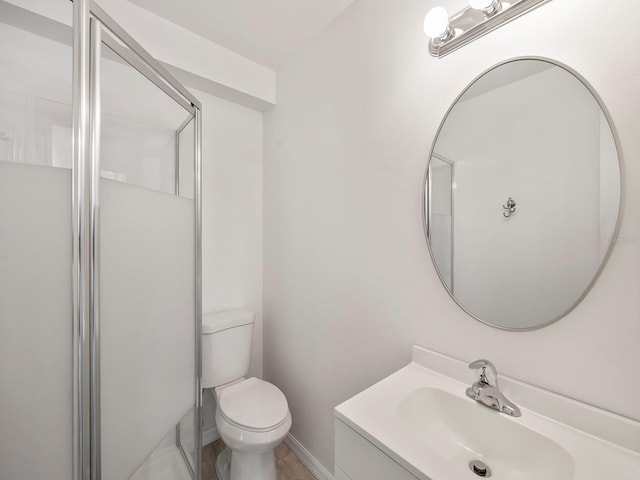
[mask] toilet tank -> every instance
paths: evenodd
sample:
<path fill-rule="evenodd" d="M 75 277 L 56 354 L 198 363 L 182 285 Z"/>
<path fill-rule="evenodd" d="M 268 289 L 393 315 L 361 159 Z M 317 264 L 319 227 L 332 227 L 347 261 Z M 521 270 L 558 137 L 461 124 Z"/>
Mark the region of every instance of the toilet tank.
<path fill-rule="evenodd" d="M 230 382 L 243 377 L 248 373 L 250 364 L 252 344 L 252 337 L 255 314 L 251 309 L 237 309 L 206 314 L 203 315 L 202 336 L 202 388 L 213 388 Z"/>

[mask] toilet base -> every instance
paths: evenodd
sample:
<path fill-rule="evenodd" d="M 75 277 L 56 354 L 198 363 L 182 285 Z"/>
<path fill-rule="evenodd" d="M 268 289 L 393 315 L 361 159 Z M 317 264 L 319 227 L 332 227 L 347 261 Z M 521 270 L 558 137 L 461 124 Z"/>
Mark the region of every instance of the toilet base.
<path fill-rule="evenodd" d="M 216 472 L 219 480 L 276 480 L 276 471 L 274 453 L 273 449 L 262 453 L 247 453 L 235 451 L 233 452 L 227 447 L 218 457 L 216 463 Z"/>
<path fill-rule="evenodd" d="M 215 471 L 216 469 L 217 478 L 220 480 L 230 480 L 231 453 L 231 451 L 229 448 L 225 448 L 218 456 L 216 462 Z"/>

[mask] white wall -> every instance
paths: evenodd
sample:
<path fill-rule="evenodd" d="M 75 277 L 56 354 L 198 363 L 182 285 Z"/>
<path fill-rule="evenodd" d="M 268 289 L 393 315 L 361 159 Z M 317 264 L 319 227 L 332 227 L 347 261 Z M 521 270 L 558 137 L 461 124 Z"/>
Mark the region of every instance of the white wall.
<path fill-rule="evenodd" d="M 467 3 L 461 0 L 406 1 L 360 0 L 344 13 L 323 35 L 278 73 L 277 105 L 265 122 L 265 376 L 284 390 L 293 414 L 292 433 L 330 470 L 333 463 L 332 407 L 408 362 L 411 344 L 417 343 L 467 361 L 489 357 L 503 373 L 633 418 L 640 419 L 640 385 L 637 381 L 640 332 L 640 192 L 634 186 L 640 178 L 640 139 L 637 134 L 637 113 L 640 103 L 637 87 L 640 59 L 632 46 L 639 40 L 634 20 L 640 15 L 640 6 L 635 0 L 620 0 L 603 9 L 600 2 L 552 1 L 443 59 L 430 58 L 421 25 L 426 11 L 439 2 L 453 11 Z M 426 248 L 421 219 L 422 184 L 428 153 L 441 119 L 457 95 L 480 73 L 504 59 L 526 55 L 548 56 L 570 65 L 587 78 L 609 109 L 618 132 L 624 157 L 623 194 L 625 205 L 620 236 L 597 284 L 579 307 L 561 321 L 545 329 L 526 333 L 511 333 L 492 329 L 468 317 L 450 298 L 439 281 Z"/>
<path fill-rule="evenodd" d="M 241 93 L 269 103 L 275 103 L 275 75 L 272 70 L 239 55 L 125 0 L 99 0 L 98 3 L 131 35 L 156 58 L 173 66 L 198 75 Z"/>
<path fill-rule="evenodd" d="M 256 312 L 256 318 L 251 375 L 262 376 L 262 162 L 262 114 L 258 112 L 194 90 L 194 93 L 203 104 L 203 311 L 208 312 L 241 307 L 253 308 Z"/>

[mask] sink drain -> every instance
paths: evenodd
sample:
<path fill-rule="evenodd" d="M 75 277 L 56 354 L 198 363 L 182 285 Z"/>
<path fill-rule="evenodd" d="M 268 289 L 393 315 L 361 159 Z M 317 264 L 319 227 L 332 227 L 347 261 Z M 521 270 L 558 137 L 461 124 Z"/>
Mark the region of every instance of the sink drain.
<path fill-rule="evenodd" d="M 470 462 L 469 466 L 472 472 L 478 476 L 483 478 L 487 478 L 491 476 L 491 471 L 485 463 L 475 460 Z"/>

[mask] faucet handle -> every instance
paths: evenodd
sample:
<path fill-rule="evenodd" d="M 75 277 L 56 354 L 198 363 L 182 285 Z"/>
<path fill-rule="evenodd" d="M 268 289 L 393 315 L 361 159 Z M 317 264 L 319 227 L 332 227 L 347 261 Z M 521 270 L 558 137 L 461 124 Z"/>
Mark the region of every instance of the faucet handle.
<path fill-rule="evenodd" d="M 479 359 L 469 364 L 468 367 L 471 369 L 480 371 L 479 376 L 479 382 L 480 382 L 497 387 L 498 382 L 497 375 L 497 371 L 494 365 L 489 361 L 485 359 Z"/>

